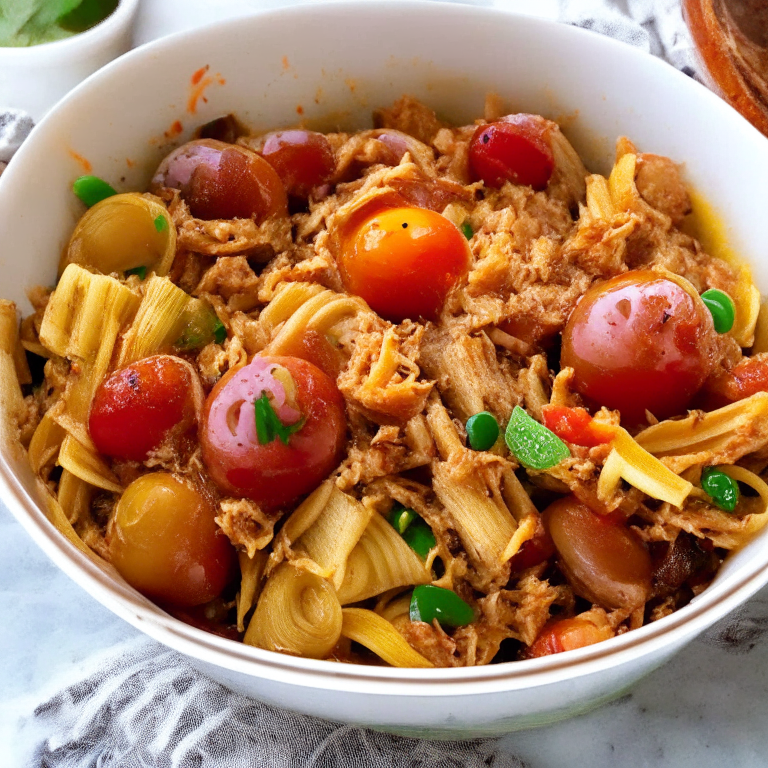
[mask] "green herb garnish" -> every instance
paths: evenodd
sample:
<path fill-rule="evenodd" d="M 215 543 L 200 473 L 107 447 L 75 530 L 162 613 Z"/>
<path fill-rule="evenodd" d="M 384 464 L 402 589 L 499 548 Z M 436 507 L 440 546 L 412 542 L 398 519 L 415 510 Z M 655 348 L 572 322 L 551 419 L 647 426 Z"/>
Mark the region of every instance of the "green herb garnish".
<path fill-rule="evenodd" d="M 221 321 L 217 316 L 216 320 L 216 324 L 214 325 L 213 332 L 214 341 L 218 344 L 222 344 L 226 340 L 227 336 L 227 330 L 225 325 Z"/>
<path fill-rule="evenodd" d="M 257 438 L 260 445 L 266 445 L 279 438 L 284 445 L 288 445 L 289 437 L 301 429 L 305 422 L 305 418 L 301 418 L 293 425 L 284 425 L 280 420 L 272 405 L 266 392 L 262 391 L 261 396 L 254 402 Z"/>
<path fill-rule="evenodd" d="M 471 239 L 474 233 L 472 226 L 469 222 L 464 222 L 460 228 L 466 239 L 469 240 Z"/>
<path fill-rule="evenodd" d="M 147 271 L 147 266 L 138 266 L 138 267 L 126 270 L 125 273 L 126 276 L 131 275 L 135 275 L 139 277 L 139 279 L 143 281 L 146 277 Z"/>
<path fill-rule="evenodd" d="M 154 224 L 156 231 L 160 233 L 166 230 L 168 226 L 168 223 L 166 218 L 163 214 L 159 214 L 154 220 Z"/>

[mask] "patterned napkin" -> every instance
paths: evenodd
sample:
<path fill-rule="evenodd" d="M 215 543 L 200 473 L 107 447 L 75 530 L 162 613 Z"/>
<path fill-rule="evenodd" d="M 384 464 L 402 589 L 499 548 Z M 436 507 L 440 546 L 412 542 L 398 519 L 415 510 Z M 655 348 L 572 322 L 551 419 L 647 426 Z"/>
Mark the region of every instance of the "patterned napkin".
<path fill-rule="evenodd" d="M 81 663 L 69 683 L 45 702 L 35 702 L 18 728 L 24 733 L 25 755 L 15 765 L 39 765 L 48 768 L 161 766 L 165 768 L 242 768 L 262 765 L 271 768 L 316 768 L 338 766 L 349 768 L 382 768 L 397 767 L 442 768 L 526 768 L 519 759 L 499 749 L 497 740 L 445 743 L 410 740 L 295 714 L 237 695 L 195 671 L 182 656 L 143 636 L 113 645 L 108 652 Z M 694 57 L 678 0 L 559 0 L 558 20 L 610 35 L 661 57 L 693 76 Z M 0 107 L 0 172 L 29 131 L 33 121 L 22 112 Z M 511 3 L 499 0 L 494 4 L 508 8 Z"/>

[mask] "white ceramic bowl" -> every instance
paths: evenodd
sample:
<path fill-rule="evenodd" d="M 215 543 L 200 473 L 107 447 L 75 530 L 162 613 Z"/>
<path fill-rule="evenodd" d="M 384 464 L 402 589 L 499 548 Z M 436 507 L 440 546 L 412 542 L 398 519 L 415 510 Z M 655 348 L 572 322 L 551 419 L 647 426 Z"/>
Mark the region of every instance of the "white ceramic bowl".
<path fill-rule="evenodd" d="M 37 121 L 64 95 L 98 69 L 130 49 L 134 23 L 140 0 L 120 0 L 119 5 L 111 15 L 87 31 L 58 41 L 26 47 L 0 47 L 0 107 L 24 109 Z"/>
<path fill-rule="evenodd" d="M 370 110 L 407 93 L 417 95 L 453 121 L 468 121 L 481 114 L 485 92 L 495 90 L 514 108 L 567 120 L 567 132 L 592 169 L 609 169 L 615 137 L 626 133 L 643 149 L 685 161 L 688 180 L 707 196 L 728 223 L 732 244 L 753 262 L 757 283 L 768 291 L 768 263 L 762 253 L 768 238 L 768 141 L 711 92 L 662 62 L 632 48 L 582 30 L 470 6 L 391 2 L 311 5 L 228 22 L 159 41 L 115 61 L 74 91 L 38 126 L 0 181 L 0 294 L 27 307 L 24 292 L 29 286 L 53 281 L 56 262 L 80 211 L 69 185 L 83 170 L 74 155 L 85 157 L 96 172 L 121 189 L 142 188 L 165 150 L 164 134 L 177 119 L 183 124 L 182 141 L 200 124 L 232 110 L 255 129 L 294 124 L 299 117 L 360 127 L 370 125 Z M 661 621 L 589 648 L 535 660 L 468 669 L 412 670 L 345 665 L 273 654 L 206 634 L 174 620 L 75 550 L 51 527 L 39 505 L 39 495 L 24 459 L 5 446 L 0 457 L 0 492 L 13 513 L 49 556 L 91 595 L 145 633 L 186 654 L 194 665 L 237 691 L 297 711 L 403 733 L 445 738 L 495 734 L 561 719 L 615 697 L 768 582 L 768 530 L 725 563 L 714 583 L 688 606 Z M 193 115 L 187 111 L 192 73 L 207 64 L 213 80 Z"/>

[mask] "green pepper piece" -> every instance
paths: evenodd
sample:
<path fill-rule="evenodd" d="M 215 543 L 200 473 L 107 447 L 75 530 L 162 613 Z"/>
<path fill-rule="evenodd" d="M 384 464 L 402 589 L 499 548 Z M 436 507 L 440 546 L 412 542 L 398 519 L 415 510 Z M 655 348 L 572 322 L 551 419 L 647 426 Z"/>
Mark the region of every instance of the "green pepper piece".
<path fill-rule="evenodd" d="M 401 505 L 396 505 L 390 513 L 388 518 L 390 523 L 400 535 L 404 534 L 406 530 L 418 516 L 416 512 Z"/>
<path fill-rule="evenodd" d="M 450 590 L 432 585 L 419 585 L 414 588 L 410 605 L 410 621 L 423 621 L 430 624 L 436 618 L 441 625 L 457 627 L 471 623 L 474 619 L 474 612 L 471 606 Z"/>
<path fill-rule="evenodd" d="M 87 207 L 91 207 L 107 198 L 117 194 L 116 190 L 104 180 L 98 177 L 91 175 L 86 175 L 78 178 L 73 184 L 73 191 Z"/>
<path fill-rule="evenodd" d="M 124 274 L 127 276 L 130 275 L 137 275 L 142 282 L 146 278 L 147 270 L 147 266 L 139 266 L 134 268 L 126 270 Z"/>
<path fill-rule="evenodd" d="M 712 315 L 714 326 L 717 333 L 724 334 L 730 331 L 734 325 L 735 317 L 735 306 L 730 296 L 724 292 L 716 289 L 710 289 L 701 294 L 701 298 L 709 310 Z"/>
<path fill-rule="evenodd" d="M 701 482 L 702 488 L 712 499 L 716 506 L 728 512 L 733 512 L 735 509 L 740 497 L 740 493 L 737 481 L 732 478 L 720 470 L 713 467 L 707 467 L 702 471 Z"/>
<path fill-rule="evenodd" d="M 462 224 L 460 228 L 466 239 L 469 240 L 471 239 L 474 233 L 473 229 L 470 223 L 467 221 Z"/>
<path fill-rule="evenodd" d="M 563 441 L 550 430 L 532 418 L 520 406 L 516 406 L 505 431 L 505 441 L 510 451 L 525 468 L 541 470 L 552 468 L 571 455 L 570 451 Z"/>
<path fill-rule="evenodd" d="M 490 449 L 495 443 L 498 438 L 500 431 L 498 423 L 494 416 L 488 412 L 484 411 L 471 416 L 466 423 L 466 428 L 468 440 L 471 448 L 478 451 L 485 451 Z"/>
<path fill-rule="evenodd" d="M 417 518 L 401 535 L 406 542 L 422 560 L 426 560 L 431 549 L 436 546 L 436 540 L 431 528 L 422 518 Z"/>

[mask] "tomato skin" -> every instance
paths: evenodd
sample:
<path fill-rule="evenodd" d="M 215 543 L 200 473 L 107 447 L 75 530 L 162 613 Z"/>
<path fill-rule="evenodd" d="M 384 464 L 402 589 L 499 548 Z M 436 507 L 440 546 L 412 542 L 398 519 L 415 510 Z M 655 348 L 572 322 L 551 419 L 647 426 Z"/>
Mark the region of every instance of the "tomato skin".
<path fill-rule="evenodd" d="M 171 430 L 181 432 L 195 424 L 197 406 L 202 400 L 202 393 L 195 369 L 182 359 L 168 355 L 158 355 L 140 360 L 110 374 L 96 390 L 89 417 L 89 430 L 96 449 L 101 453 L 114 458 L 145 462 L 150 451 L 156 449 Z"/>
<path fill-rule="evenodd" d="M 697 398 L 697 405 L 707 410 L 713 410 L 749 397 L 759 392 L 768 392 L 768 360 L 761 356 L 759 357 L 744 357 L 730 371 L 719 370 L 708 379 Z"/>
<path fill-rule="evenodd" d="M 544 526 L 541 517 L 539 516 L 533 537 L 522 544 L 519 551 L 510 559 L 511 573 L 517 573 L 540 564 L 552 557 L 556 553 L 554 542 Z"/>
<path fill-rule="evenodd" d="M 407 318 L 436 320 L 448 294 L 468 274 L 471 258 L 466 238 L 449 220 L 434 211 L 411 207 L 383 209 L 370 217 L 343 239 L 339 261 L 342 280 L 347 291 L 363 298 L 376 313 L 393 322 L 399 322 Z"/>
<path fill-rule="evenodd" d="M 716 338 L 711 315 L 701 300 L 694 297 L 674 281 L 649 270 L 638 270 L 615 277 L 590 289 L 573 309 L 563 332 L 561 366 L 574 368 L 573 387 L 592 402 L 621 412 L 622 420 L 631 425 L 643 423 L 646 409 L 660 419 L 682 413 L 711 372 L 715 360 Z"/>
<path fill-rule="evenodd" d="M 200 139 L 182 145 L 162 161 L 152 181 L 152 191 L 167 187 L 179 190 L 194 217 L 206 220 L 244 218 L 253 218 L 259 222 L 269 217 L 287 215 L 287 200 L 285 190 L 279 176 L 269 163 L 251 150 L 212 139 Z"/>
<path fill-rule="evenodd" d="M 142 476 L 128 486 L 118 502 L 108 527 L 107 540 L 110 561 L 127 582 L 148 597 L 180 606 L 194 606 L 208 602 L 218 596 L 233 576 L 236 557 L 234 548 L 215 523 L 215 509 L 209 500 L 189 483 L 167 473 L 158 472 Z"/>
<path fill-rule="evenodd" d="M 549 140 L 551 124 L 540 116 L 521 113 L 507 116 L 498 121 L 479 126 L 474 133 L 469 146 L 469 169 L 471 178 L 476 181 L 482 180 L 488 187 L 499 188 L 507 181 L 518 184 L 531 186 L 535 190 L 542 190 L 546 188 L 554 168 L 554 158 Z"/>
<path fill-rule="evenodd" d="M 270 133 L 264 138 L 261 154 L 275 170 L 282 181 L 286 191 L 290 196 L 306 199 L 313 188 L 329 181 L 335 169 L 335 156 L 329 141 L 323 134 L 306 130 L 294 129 Z"/>
<path fill-rule="evenodd" d="M 237 392 L 243 381 L 255 380 L 248 366 L 227 372 L 212 390 L 205 403 L 199 434 L 204 462 L 212 479 L 226 493 L 251 499 L 268 511 L 290 503 L 319 485 L 340 462 L 345 447 L 346 423 L 343 399 L 334 382 L 312 363 L 293 357 L 255 357 L 257 364 L 280 365 L 288 371 L 296 387 L 296 407 L 305 420 L 303 426 L 289 437 L 287 446 L 278 439 L 264 445 L 258 444 L 254 426 L 250 435 L 239 426 L 228 426 L 225 414 L 240 401 L 248 419 L 255 413 L 252 397 L 244 400 Z M 260 396 L 262 384 L 258 383 L 253 395 L 256 400 Z"/>
<path fill-rule="evenodd" d="M 544 524 L 552 539 L 559 555 L 559 565 L 572 587 L 575 593 L 607 609 L 635 608 L 644 604 L 651 592 L 652 569 L 651 557 L 643 542 L 625 525 L 611 515 L 598 515 L 574 496 L 566 496 L 552 503 L 542 514 Z"/>
<path fill-rule="evenodd" d="M 584 447 L 593 447 L 610 442 L 613 438 L 616 431 L 613 426 L 595 421 L 586 409 L 551 405 L 544 405 L 542 409 L 543 421 L 544 425 L 564 441 Z"/>
<path fill-rule="evenodd" d="M 607 628 L 600 628 L 587 619 L 583 619 L 576 617 L 556 620 L 547 624 L 540 633 L 525 654 L 525 658 L 538 658 L 588 646 L 612 637 L 612 632 Z"/>

